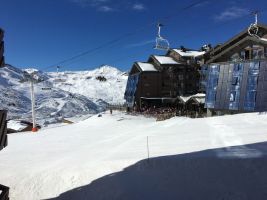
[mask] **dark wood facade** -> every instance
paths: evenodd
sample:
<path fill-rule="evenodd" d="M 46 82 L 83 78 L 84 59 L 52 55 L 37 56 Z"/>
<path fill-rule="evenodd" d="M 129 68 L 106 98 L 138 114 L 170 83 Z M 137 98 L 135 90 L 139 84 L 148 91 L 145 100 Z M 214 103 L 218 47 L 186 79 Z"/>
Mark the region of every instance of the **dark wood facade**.
<path fill-rule="evenodd" d="M 7 124 L 6 119 L 7 115 L 7 111 L 0 110 L 0 150 L 1 150 L 5 147 L 7 146 Z"/>
<path fill-rule="evenodd" d="M 162 56 L 151 55 L 146 63 L 141 63 L 137 62 L 133 65 L 129 74 L 128 84 L 126 88 L 125 97 L 127 104 L 131 107 L 136 106 L 137 108 L 141 108 L 144 101 L 147 103 L 151 102 L 152 105 L 159 103 L 169 105 L 175 103 L 178 96 L 189 96 L 198 93 L 199 87 L 199 80 L 200 76 L 199 71 L 200 66 L 196 59 L 195 55 L 191 53 L 183 52 L 183 55 L 180 55 L 178 50 L 169 50 L 166 55 Z M 128 98 L 131 96 L 132 94 L 132 98 Z M 197 51 L 192 52 L 196 53 Z"/>
<path fill-rule="evenodd" d="M 0 67 L 3 67 L 5 65 L 4 58 L 4 39 L 3 41 L 4 36 L 4 32 L 0 27 Z"/>
<path fill-rule="evenodd" d="M 0 184 L 0 200 L 9 200 L 9 188 L 5 186 Z"/>

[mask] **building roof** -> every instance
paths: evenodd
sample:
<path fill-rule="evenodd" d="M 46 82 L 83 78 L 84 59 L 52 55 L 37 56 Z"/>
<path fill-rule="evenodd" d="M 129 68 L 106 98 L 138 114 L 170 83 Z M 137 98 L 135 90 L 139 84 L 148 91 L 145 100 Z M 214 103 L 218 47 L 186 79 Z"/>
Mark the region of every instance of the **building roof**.
<path fill-rule="evenodd" d="M 140 62 L 135 63 L 139 66 L 142 71 L 158 71 L 154 66 L 154 65 L 150 63 Z"/>
<path fill-rule="evenodd" d="M 173 51 L 174 51 L 180 55 L 184 57 L 198 57 L 203 55 L 207 52 L 203 51 L 197 51 L 191 50 L 187 51 L 183 51 L 180 49 L 173 49 Z"/>
<path fill-rule="evenodd" d="M 210 53 L 211 57 L 212 56 L 206 63 L 208 64 L 214 62 L 219 58 L 224 55 L 228 52 L 239 46 L 244 43 L 265 43 L 267 42 L 264 38 L 258 39 L 253 37 L 248 34 L 248 30 L 247 28 L 241 32 L 230 39 L 223 44 L 213 49 Z M 259 32 L 261 32 L 263 34 L 267 34 L 267 26 L 263 24 L 257 24 L 257 25 L 259 28 Z"/>
<path fill-rule="evenodd" d="M 161 64 L 167 64 L 165 65 L 170 64 L 182 64 L 180 63 L 179 63 L 172 58 L 168 56 L 158 56 L 154 55 L 153 57 Z"/>
<path fill-rule="evenodd" d="M 247 36 L 242 39 L 241 39 L 230 46 L 224 49 L 223 49 L 215 55 L 205 62 L 208 64 L 215 62 L 219 61 L 217 60 L 219 59 L 226 55 L 231 55 L 232 52 L 235 52 L 236 49 L 240 49 L 245 48 L 245 47 L 250 45 L 251 44 L 262 44 L 267 45 L 267 40 L 263 40 L 255 38 L 250 36 Z"/>
<path fill-rule="evenodd" d="M 189 100 L 194 98 L 196 100 L 200 103 L 204 103 L 205 101 L 205 94 L 201 93 L 199 93 L 194 95 L 188 96 L 178 96 L 178 98 L 182 101 L 184 102 L 182 103 L 185 103 L 189 101 Z"/>

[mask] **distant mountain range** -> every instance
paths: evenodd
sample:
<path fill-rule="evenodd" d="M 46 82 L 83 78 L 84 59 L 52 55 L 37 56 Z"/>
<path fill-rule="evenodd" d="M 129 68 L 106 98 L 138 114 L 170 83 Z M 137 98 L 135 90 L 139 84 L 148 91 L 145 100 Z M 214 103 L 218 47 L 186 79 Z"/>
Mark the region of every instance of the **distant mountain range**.
<path fill-rule="evenodd" d="M 37 77 L 45 81 L 35 84 L 36 106 L 37 121 L 41 124 L 54 123 L 60 118 L 68 118 L 86 115 L 95 114 L 102 111 L 108 103 L 113 104 L 120 104 L 124 103 L 123 97 L 128 76 L 127 73 L 122 72 L 116 68 L 109 66 L 103 66 L 91 71 L 81 71 L 51 72 L 47 73 L 33 69 L 28 69 L 22 70 L 7 64 L 4 68 L 0 68 L 0 109 L 4 109 L 8 110 L 8 119 L 22 119 L 26 120 L 31 118 L 30 84 L 26 82 L 22 82 L 23 76 L 23 71 L 27 71 L 29 73 L 35 71 Z"/>

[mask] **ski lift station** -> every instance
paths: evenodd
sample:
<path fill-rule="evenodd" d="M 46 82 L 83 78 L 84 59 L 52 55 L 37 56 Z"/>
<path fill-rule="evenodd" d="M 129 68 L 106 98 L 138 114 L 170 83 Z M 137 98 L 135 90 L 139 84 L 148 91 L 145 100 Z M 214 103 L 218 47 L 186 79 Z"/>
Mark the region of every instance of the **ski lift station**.
<path fill-rule="evenodd" d="M 207 115 L 208 109 L 208 115 L 229 113 L 252 112 L 260 112 L 267 111 L 267 25 L 259 24 L 257 20 L 257 13 L 255 16 L 255 22 L 243 31 L 233 37 L 223 44 L 213 47 L 210 45 L 205 45 L 199 50 L 194 50 L 183 47 L 177 48 L 170 48 L 168 41 L 162 49 L 158 41 L 162 38 L 160 34 L 161 24 L 158 25 L 159 32 L 156 42 L 156 48 L 161 50 L 165 48 L 166 52 L 164 55 L 151 55 L 146 62 L 135 62 L 131 68 L 125 93 L 125 97 L 128 107 L 133 110 L 137 110 L 141 111 L 152 107 L 163 106 L 172 106 L 177 108 L 180 113 L 193 113 L 193 116 Z"/>

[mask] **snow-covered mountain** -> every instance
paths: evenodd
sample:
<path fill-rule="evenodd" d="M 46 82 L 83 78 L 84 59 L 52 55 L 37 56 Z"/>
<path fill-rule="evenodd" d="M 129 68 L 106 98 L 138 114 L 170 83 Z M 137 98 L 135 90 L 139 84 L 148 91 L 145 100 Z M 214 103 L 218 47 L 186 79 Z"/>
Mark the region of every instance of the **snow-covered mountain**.
<path fill-rule="evenodd" d="M 66 118 L 91 114 L 95 114 L 102 111 L 108 103 L 117 104 L 124 102 L 123 97 L 127 79 L 127 75 L 115 68 L 108 66 L 103 66 L 92 71 L 66 72 L 62 72 L 58 73 L 52 72 L 47 73 L 39 71 L 35 69 L 24 69 L 29 73 L 35 72 L 36 78 L 46 80 L 35 85 L 36 103 L 36 111 L 38 122 L 42 124 L 47 123 L 53 123 L 62 117 Z M 31 114 L 30 85 L 26 82 L 22 82 L 24 71 L 10 65 L 6 65 L 5 67 L 0 69 L 0 109 L 8 109 L 8 119 L 31 119 Z"/>
<path fill-rule="evenodd" d="M 108 66 L 103 66 L 91 71 L 64 72 L 56 73 L 55 72 L 49 73 L 50 79 L 53 83 L 55 88 L 59 88 L 66 91 L 83 95 L 94 101 L 94 102 L 100 99 L 104 100 L 106 102 L 114 104 L 120 104 L 124 103 L 123 97 L 126 85 L 127 75 L 116 68 Z M 57 80 L 62 80 L 59 82 L 55 81 Z M 102 78 L 102 80 L 98 80 Z"/>

